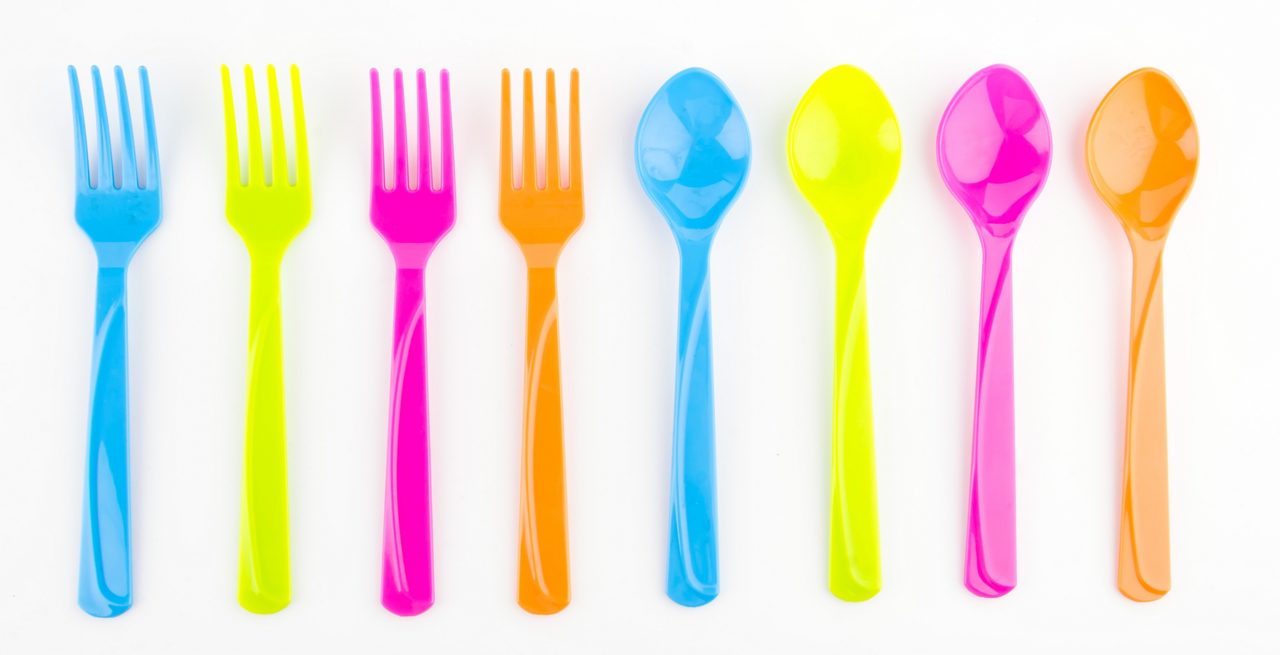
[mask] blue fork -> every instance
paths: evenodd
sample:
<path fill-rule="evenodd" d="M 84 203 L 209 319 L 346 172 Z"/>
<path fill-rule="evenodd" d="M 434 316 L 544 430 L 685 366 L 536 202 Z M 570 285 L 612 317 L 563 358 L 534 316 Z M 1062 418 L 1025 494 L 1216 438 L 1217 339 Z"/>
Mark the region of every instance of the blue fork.
<path fill-rule="evenodd" d="M 147 141 L 146 178 L 139 179 L 129 104 L 124 75 L 120 66 L 114 69 L 118 97 L 122 147 L 121 176 L 116 177 L 101 74 L 95 65 L 92 72 L 99 139 L 96 181 L 91 176 L 80 89 L 75 67 L 68 67 L 73 105 L 76 157 L 76 221 L 93 243 L 98 263 L 94 345 L 91 381 L 91 405 L 83 516 L 78 605 L 91 616 L 116 617 L 132 606 L 129 502 L 126 274 L 128 265 L 141 242 L 159 225 L 161 212 L 160 182 L 156 136 L 147 70 L 139 69 Z"/>

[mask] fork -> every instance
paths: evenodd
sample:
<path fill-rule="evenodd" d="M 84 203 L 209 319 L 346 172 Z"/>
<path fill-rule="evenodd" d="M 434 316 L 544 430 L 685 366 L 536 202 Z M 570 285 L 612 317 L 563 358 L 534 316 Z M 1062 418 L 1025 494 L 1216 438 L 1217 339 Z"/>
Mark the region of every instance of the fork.
<path fill-rule="evenodd" d="M 90 416 L 79 579 L 79 606 L 88 614 L 100 617 L 118 616 L 132 606 L 129 477 L 128 469 L 127 268 L 140 243 L 161 223 L 161 201 L 158 150 L 147 68 L 139 67 L 147 145 L 145 177 L 139 176 L 126 83 L 121 67 L 114 68 L 119 106 L 122 154 L 120 178 L 116 178 L 102 79 L 98 66 L 91 67 L 99 138 L 97 176 L 91 179 L 82 103 L 77 72 L 74 66 L 68 68 L 73 108 L 76 166 L 76 221 L 93 243 L 98 265 Z"/>
<path fill-rule="evenodd" d="M 553 70 L 546 72 L 545 184 L 538 186 L 531 70 L 524 69 L 522 161 L 520 186 L 514 186 L 514 174 L 509 70 L 502 71 L 500 170 L 500 215 L 503 225 L 520 246 L 527 265 L 528 290 L 525 389 L 521 467 L 519 605 L 533 614 L 553 614 L 569 604 L 569 589 L 559 355 L 556 268 L 558 257 L 569 237 L 580 227 L 584 217 L 579 125 L 578 72 L 574 68 L 570 76 L 569 139 L 569 179 L 561 179 Z"/>
<path fill-rule="evenodd" d="M 389 187 L 386 180 L 380 84 L 377 69 L 370 69 L 372 117 L 371 223 L 389 245 L 396 268 L 396 293 L 384 521 L 382 604 L 387 610 L 402 616 L 418 615 L 430 608 L 434 599 L 430 503 L 429 436 L 425 334 L 424 272 L 429 256 L 441 238 L 452 228 L 455 220 L 455 207 L 452 126 L 448 72 L 440 71 L 441 115 L 441 184 L 434 187 L 425 71 L 417 69 L 417 181 L 411 184 L 402 70 L 394 69 L 395 118 L 394 131 L 394 177 Z"/>
<path fill-rule="evenodd" d="M 289 605 L 291 590 L 289 562 L 285 427 L 280 296 L 280 266 L 289 243 L 307 226 L 311 211 L 311 199 L 308 154 L 299 71 L 295 65 L 291 69 L 295 164 L 294 182 L 290 178 L 279 92 L 274 66 L 267 66 L 271 132 L 271 164 L 269 180 L 265 174 L 262 141 L 252 67 L 244 67 L 248 138 L 247 183 L 243 182 L 229 67 L 221 67 L 226 131 L 227 173 L 226 215 L 230 224 L 242 237 L 251 259 L 248 382 L 246 409 L 244 476 L 240 532 L 239 602 L 248 612 L 274 613 Z"/>

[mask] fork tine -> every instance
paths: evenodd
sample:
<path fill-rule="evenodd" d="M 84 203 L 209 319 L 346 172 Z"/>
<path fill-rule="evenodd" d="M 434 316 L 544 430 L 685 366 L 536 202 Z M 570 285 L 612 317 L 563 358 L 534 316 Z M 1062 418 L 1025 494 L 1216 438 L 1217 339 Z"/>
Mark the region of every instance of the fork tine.
<path fill-rule="evenodd" d="M 441 189 L 450 192 L 454 190 L 454 165 L 450 86 L 447 70 L 441 70 L 440 78 L 441 142 Z"/>
<path fill-rule="evenodd" d="M 560 186 L 560 171 L 558 147 L 559 143 L 558 134 L 555 82 L 555 77 L 552 69 L 546 69 L 546 123 L 545 144 L 546 159 L 545 188 L 556 191 Z"/>
<path fill-rule="evenodd" d="M 231 85 L 229 66 L 223 65 L 221 71 L 223 88 L 225 133 L 227 160 L 227 187 L 241 186 L 240 160 L 238 150 L 238 141 L 233 93 Z"/>
<path fill-rule="evenodd" d="M 380 79 L 376 68 L 370 68 L 371 122 L 372 127 L 371 142 L 371 178 L 374 190 L 386 191 L 385 178 L 384 141 L 382 118 L 382 109 L 380 87 Z"/>
<path fill-rule="evenodd" d="M 536 137 L 534 131 L 534 113 L 532 81 L 532 74 L 531 69 L 525 68 L 523 76 L 523 112 L 522 161 L 522 189 L 531 190 L 536 188 L 537 167 L 536 158 Z"/>
<path fill-rule="evenodd" d="M 501 95 L 500 158 L 500 190 L 504 192 L 512 190 L 514 173 L 511 113 L 510 73 L 508 69 L 503 69 L 502 74 Z"/>
<path fill-rule="evenodd" d="M 394 188 L 401 191 L 408 190 L 408 165 L 407 142 L 407 129 L 402 69 L 396 68 L 394 72 L 394 169 L 395 181 Z"/>
<path fill-rule="evenodd" d="M 251 67 L 246 65 L 244 70 L 247 111 L 248 148 L 249 186 L 264 185 L 263 155 L 260 126 L 253 72 Z"/>
<path fill-rule="evenodd" d="M 432 157 L 427 93 L 425 77 L 425 71 L 419 67 L 416 72 L 417 98 L 417 127 L 419 140 L 418 149 L 418 173 L 417 190 L 432 190 L 433 184 Z"/>
<path fill-rule="evenodd" d="M 78 192 L 83 192 L 91 188 L 91 184 L 83 110 L 81 95 L 77 72 L 74 66 L 68 66 L 68 72 L 72 97 L 75 158 L 76 187 Z"/>
<path fill-rule="evenodd" d="M 145 184 L 146 189 L 160 189 L 160 172 L 158 152 L 158 143 L 148 72 L 145 66 L 140 66 L 139 71 L 147 145 L 147 162 Z"/>
<path fill-rule="evenodd" d="M 111 146 L 111 137 L 109 129 L 104 92 L 100 72 L 96 65 L 91 68 L 93 81 L 99 137 L 99 164 L 97 174 L 98 182 L 95 188 L 99 189 L 115 187 L 113 156 Z"/>
<path fill-rule="evenodd" d="M 582 187 L 582 162 L 579 112 L 579 73 L 576 68 L 571 70 L 570 87 L 570 94 L 569 125 L 570 173 L 569 188 L 581 191 Z"/>
<path fill-rule="evenodd" d="M 289 184 L 288 159 L 285 141 L 279 89 L 274 65 L 268 65 L 267 72 L 269 91 L 269 98 L 272 150 L 271 154 L 272 166 L 271 182 L 272 186 Z"/>
<path fill-rule="evenodd" d="M 306 125 L 301 87 L 300 72 L 296 65 L 291 65 L 292 100 L 294 116 L 296 185 L 309 188 L 310 177 L 309 166 L 309 150 L 306 133 Z"/>
<path fill-rule="evenodd" d="M 121 126 L 121 139 L 123 150 L 121 172 L 121 189 L 135 190 L 139 187 L 137 172 L 135 147 L 133 134 L 132 121 L 126 83 L 121 66 L 115 66 L 114 70 L 119 106 L 119 119 Z"/>

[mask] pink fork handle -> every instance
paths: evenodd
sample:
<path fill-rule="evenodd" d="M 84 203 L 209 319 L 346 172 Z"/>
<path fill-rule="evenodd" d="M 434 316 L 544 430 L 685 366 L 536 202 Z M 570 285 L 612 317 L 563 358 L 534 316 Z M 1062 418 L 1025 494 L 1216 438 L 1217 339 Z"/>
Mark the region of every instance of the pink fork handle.
<path fill-rule="evenodd" d="M 985 597 L 1001 597 L 1016 586 L 1015 472 L 1012 307 L 1010 260 L 1012 237 L 996 237 L 984 234 L 981 315 L 975 401 L 965 585 L 974 594 Z"/>
<path fill-rule="evenodd" d="M 434 600 L 429 477 L 427 387 L 425 350 L 423 268 L 397 268 L 396 301 L 392 371 L 392 387 L 389 417 L 388 451 L 384 530 L 382 604 L 387 610 L 402 616 L 418 615 L 430 608 Z"/>

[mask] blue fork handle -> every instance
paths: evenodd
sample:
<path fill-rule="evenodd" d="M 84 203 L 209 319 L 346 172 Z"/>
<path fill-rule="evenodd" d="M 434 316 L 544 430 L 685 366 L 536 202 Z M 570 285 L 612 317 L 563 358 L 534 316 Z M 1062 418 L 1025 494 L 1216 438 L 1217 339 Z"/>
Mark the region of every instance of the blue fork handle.
<path fill-rule="evenodd" d="M 680 298 L 674 434 L 673 439 L 670 543 L 667 594 L 673 601 L 686 606 L 701 606 L 713 600 L 719 593 L 716 493 L 715 438 L 708 265 L 710 240 L 688 241 L 681 244 Z"/>
<path fill-rule="evenodd" d="M 95 330 L 92 370 L 91 406 L 84 501 L 79 589 L 79 606 L 90 615 L 102 617 L 118 616 L 132 606 L 129 507 L 126 268 L 104 267 L 98 270 Z"/>

